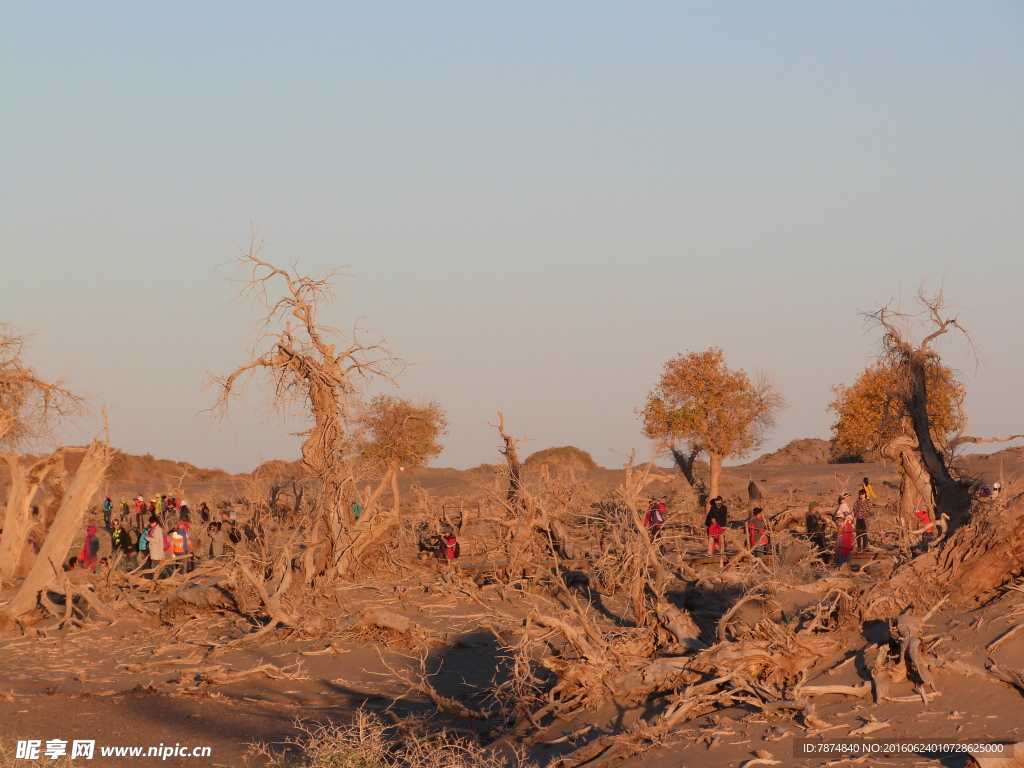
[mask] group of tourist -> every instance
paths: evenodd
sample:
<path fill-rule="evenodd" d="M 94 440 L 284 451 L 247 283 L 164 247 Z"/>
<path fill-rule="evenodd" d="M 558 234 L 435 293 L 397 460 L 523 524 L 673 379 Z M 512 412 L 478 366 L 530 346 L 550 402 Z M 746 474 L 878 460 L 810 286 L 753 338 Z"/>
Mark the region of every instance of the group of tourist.
<path fill-rule="evenodd" d="M 166 526 L 170 521 L 183 519 L 189 522 L 192 514 L 187 502 L 169 494 L 155 496 L 147 503 L 141 494 L 130 502 L 122 499 L 116 507 L 110 495 L 104 498 L 102 508 L 104 525 L 109 527 L 113 518 L 118 516 L 139 534 L 143 533 L 151 517 L 156 516 L 162 526 Z M 212 515 L 209 508 L 204 500 L 197 510 L 201 523 L 210 523 Z"/>
<path fill-rule="evenodd" d="M 102 507 L 104 528 L 88 525 L 81 551 L 67 561 L 64 569 L 103 573 L 119 554 L 123 568 L 143 567 L 156 578 L 177 570 L 192 571 L 197 560 L 220 559 L 227 548 L 241 542 L 244 532 L 236 526 L 228 510 L 221 510 L 217 521 L 205 501 L 196 509 L 197 520 L 193 521 L 187 502 L 163 495 L 151 499 L 147 507 L 142 496 L 138 496 L 131 505 L 122 500 L 117 508 L 109 495 L 105 497 Z"/>
<path fill-rule="evenodd" d="M 845 492 L 837 499 L 837 507 L 833 517 L 835 532 L 834 557 L 833 561 L 837 568 L 850 563 L 855 547 L 858 552 L 868 549 L 868 533 L 872 512 L 872 502 L 878 497 L 866 476 L 859 490 L 857 499 L 851 507 L 848 501 L 850 494 Z M 826 522 L 820 512 L 820 502 L 812 501 L 808 503 L 808 509 L 805 521 L 805 529 L 809 539 L 820 555 L 827 555 L 829 548 L 826 539 Z"/>
<path fill-rule="evenodd" d="M 868 550 L 873 506 L 878 497 L 869 479 L 865 477 L 851 506 L 851 493 L 843 493 L 837 498 L 835 510 L 828 522 L 821 512 L 822 503 L 816 499 L 809 502 L 805 520 L 805 528 L 808 539 L 824 561 L 830 561 L 838 568 L 851 563 L 854 552 Z M 724 553 L 729 511 L 721 495 L 712 499 L 704 521 L 706 532 L 708 557 Z M 770 535 L 762 507 L 754 505 L 744 526 L 746 544 L 755 557 L 764 557 L 770 551 Z M 653 539 L 657 538 L 665 525 L 666 509 L 662 501 L 651 498 L 642 523 Z M 916 532 L 920 535 L 921 547 L 926 548 L 934 536 L 934 521 L 925 503 L 919 499 L 913 512 L 921 524 Z M 828 530 L 830 522 L 833 529 L 832 542 L 828 541 Z"/>

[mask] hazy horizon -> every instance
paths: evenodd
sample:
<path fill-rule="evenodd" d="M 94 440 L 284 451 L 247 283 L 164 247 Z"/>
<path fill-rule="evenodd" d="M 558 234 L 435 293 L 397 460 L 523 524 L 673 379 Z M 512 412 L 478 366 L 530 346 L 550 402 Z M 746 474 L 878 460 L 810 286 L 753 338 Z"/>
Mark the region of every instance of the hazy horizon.
<path fill-rule="evenodd" d="M 299 421 L 266 420 L 257 389 L 236 405 L 231 429 L 209 425 L 206 373 L 225 374 L 244 361 L 257 308 L 238 301 L 221 265 L 255 225 L 268 234 L 267 258 L 309 272 L 348 265 L 339 303 L 323 320 L 346 329 L 360 318 L 410 365 L 394 395 L 441 402 L 451 423 L 445 451 L 431 465 L 464 468 L 501 461 L 493 423 L 502 410 L 512 434 L 530 436 L 523 455 L 552 446 L 577 445 L 603 466 L 618 466 L 633 448 L 642 461 L 651 454 L 636 413 L 670 357 L 718 345 L 731 367 L 771 375 L 789 404 L 756 457 L 801 437 L 829 438 L 831 386 L 851 382 L 876 354 L 880 336 L 859 314 L 901 295 L 907 305 L 922 280 L 944 287 L 982 356 L 977 365 L 960 339 L 938 346 L 945 362 L 965 376 L 970 434 L 992 437 L 1024 432 L 1024 45 L 1024 6 L 1011 2 L 712 3 L 222 3 L 13 2 L 0 5 L 0 228 L 0 318 L 34 335 L 27 362 L 92 398 L 93 413 L 66 437 L 77 444 L 100 430 L 102 404 L 109 407 L 112 443 L 126 451 L 244 472 L 271 458 L 297 458 Z"/>

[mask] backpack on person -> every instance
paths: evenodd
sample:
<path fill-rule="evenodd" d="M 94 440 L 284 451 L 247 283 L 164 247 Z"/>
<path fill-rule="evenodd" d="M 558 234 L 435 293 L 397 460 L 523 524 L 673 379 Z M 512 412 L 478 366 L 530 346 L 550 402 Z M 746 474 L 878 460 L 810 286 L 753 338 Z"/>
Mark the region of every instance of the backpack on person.
<path fill-rule="evenodd" d="M 149 529 L 142 533 L 139 537 L 138 544 L 138 550 L 143 552 L 148 550 L 148 543 Z"/>

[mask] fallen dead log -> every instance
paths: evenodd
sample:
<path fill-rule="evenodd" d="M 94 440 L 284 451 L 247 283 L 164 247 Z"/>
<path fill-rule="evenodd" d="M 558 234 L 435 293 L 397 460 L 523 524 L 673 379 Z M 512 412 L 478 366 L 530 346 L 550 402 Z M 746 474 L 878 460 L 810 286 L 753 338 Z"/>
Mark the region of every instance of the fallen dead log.
<path fill-rule="evenodd" d="M 42 547 L 29 573 L 5 610 L 14 619 L 24 615 L 36 606 L 40 592 L 63 576 L 62 568 L 65 556 L 81 524 L 90 500 L 102 481 L 111 456 L 108 444 L 94 440 L 86 451 L 82 461 L 62 501 Z"/>
<path fill-rule="evenodd" d="M 861 684 L 856 686 L 834 685 L 823 685 L 819 686 L 807 685 L 800 685 L 794 692 L 799 698 L 831 695 L 836 695 L 851 696 L 857 698 L 865 698 L 871 696 L 872 692 L 872 685 L 870 681 L 866 681 Z"/>
<path fill-rule="evenodd" d="M 892 727 L 890 722 L 886 721 L 878 721 L 873 719 L 860 728 L 852 730 L 847 734 L 847 738 L 861 737 L 866 736 L 881 730 Z"/>
<path fill-rule="evenodd" d="M 938 688 L 926 662 L 921 655 L 920 646 L 921 641 L 920 632 L 920 621 L 909 613 L 904 613 L 897 620 L 897 630 L 901 647 L 901 654 L 906 661 L 913 666 L 922 682 L 928 685 L 933 691 L 937 692 Z"/>
<path fill-rule="evenodd" d="M 1014 626 L 1005 632 L 986 646 L 986 650 L 990 653 L 994 651 L 1001 645 L 1007 641 L 1019 632 L 1024 629 L 1024 623 L 1019 623 Z"/>
<path fill-rule="evenodd" d="M 406 616 L 381 609 L 370 609 L 341 620 L 338 625 L 339 629 L 346 630 L 374 628 L 387 629 L 422 640 L 432 637 L 434 633 L 426 630 Z"/>
<path fill-rule="evenodd" d="M 302 671 L 298 664 L 282 668 L 272 664 L 265 664 L 245 670 L 223 672 L 217 671 L 209 671 L 201 674 L 201 681 L 211 685 L 223 685 L 256 677 L 266 677 L 272 679 L 308 679 Z"/>
<path fill-rule="evenodd" d="M 1024 671 L 1000 667 L 999 665 L 993 664 L 989 669 L 991 673 L 995 678 L 1016 688 L 1020 693 L 1024 694 Z"/>
<path fill-rule="evenodd" d="M 166 623 L 172 623 L 182 618 L 205 612 L 216 612 L 221 611 L 238 612 L 239 608 L 235 598 L 230 590 L 216 581 L 188 581 L 177 586 L 163 598 L 159 611 L 161 620 Z"/>
<path fill-rule="evenodd" d="M 651 693 L 670 689 L 678 683 L 680 674 L 686 671 L 692 661 L 692 657 L 663 657 L 633 668 L 608 681 L 608 687 L 614 696 L 632 698 L 643 697 Z"/>
<path fill-rule="evenodd" d="M 806 698 L 797 698 L 799 699 L 769 701 L 760 705 L 762 710 L 768 712 L 782 710 L 793 710 L 801 713 L 805 724 L 809 729 L 818 730 L 828 728 L 829 724 L 818 717 L 812 702 Z"/>
<path fill-rule="evenodd" d="M 699 639 L 700 629 L 689 615 L 666 601 L 659 601 L 654 607 L 660 623 L 675 637 L 677 643 L 685 649 L 693 651 L 703 650 L 709 647 L 706 643 Z"/>

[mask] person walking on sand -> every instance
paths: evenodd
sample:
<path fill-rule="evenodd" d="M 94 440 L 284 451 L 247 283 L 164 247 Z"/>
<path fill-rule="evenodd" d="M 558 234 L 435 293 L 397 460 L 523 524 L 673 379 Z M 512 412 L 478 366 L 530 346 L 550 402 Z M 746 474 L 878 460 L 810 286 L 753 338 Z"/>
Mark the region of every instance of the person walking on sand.
<path fill-rule="evenodd" d="M 711 500 L 711 506 L 705 520 L 705 524 L 708 534 L 708 555 L 713 556 L 718 548 L 724 555 L 724 532 L 728 519 L 728 508 L 724 505 L 722 496 L 718 496 Z"/>
<path fill-rule="evenodd" d="M 855 521 L 856 541 L 856 547 L 857 551 L 864 551 L 868 546 L 868 529 L 871 516 L 871 503 L 868 499 L 866 490 L 862 487 L 858 493 L 858 499 L 854 504 L 852 512 Z"/>
<path fill-rule="evenodd" d="M 114 505 L 110 495 L 106 495 L 102 504 L 102 508 L 104 527 L 109 528 L 114 508 Z"/>
<path fill-rule="evenodd" d="M 747 543 L 756 558 L 761 559 L 768 553 L 769 537 L 763 518 L 763 509 L 760 507 L 755 507 L 751 512 L 750 518 L 746 521 L 747 537 Z"/>

